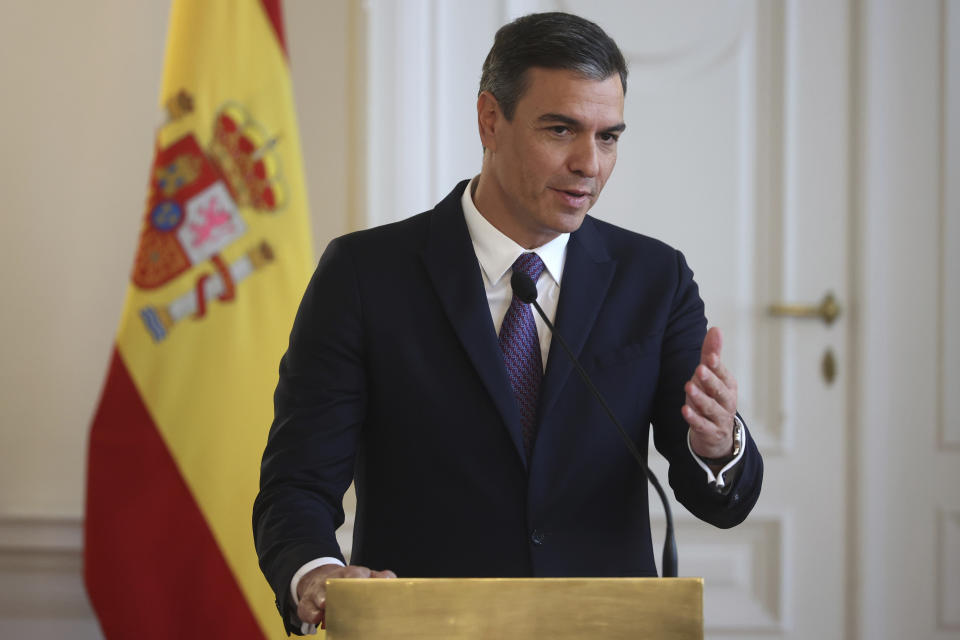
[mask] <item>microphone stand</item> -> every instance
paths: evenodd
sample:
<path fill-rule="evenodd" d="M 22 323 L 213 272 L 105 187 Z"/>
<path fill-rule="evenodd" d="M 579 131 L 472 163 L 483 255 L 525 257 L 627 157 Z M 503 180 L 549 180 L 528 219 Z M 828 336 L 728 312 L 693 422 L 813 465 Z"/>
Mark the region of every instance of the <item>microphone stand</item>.
<path fill-rule="evenodd" d="M 611 421 L 616 427 L 628 450 L 643 469 L 648 480 L 653 485 L 661 500 L 665 512 L 666 528 L 662 558 L 662 577 L 678 577 L 678 559 L 672 511 L 665 493 L 660 483 L 649 467 L 633 441 L 622 426 L 564 339 L 556 330 L 536 300 L 536 286 L 530 277 L 519 271 L 515 271 L 511 279 L 512 288 L 522 302 L 531 303 L 568 356 L 582 380 L 601 405 Z"/>

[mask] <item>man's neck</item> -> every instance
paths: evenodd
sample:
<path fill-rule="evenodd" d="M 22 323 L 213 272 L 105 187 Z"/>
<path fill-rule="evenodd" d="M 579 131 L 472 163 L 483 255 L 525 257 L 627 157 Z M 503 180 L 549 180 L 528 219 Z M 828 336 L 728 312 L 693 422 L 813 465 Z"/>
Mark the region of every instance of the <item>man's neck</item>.
<path fill-rule="evenodd" d="M 517 224 L 505 205 L 503 195 L 494 185 L 493 181 L 487 180 L 482 172 L 469 183 L 471 198 L 480 214 L 492 225 L 502 233 L 524 248 L 530 250 L 535 249 L 548 243 L 561 234 L 555 232 L 543 233 L 533 233 Z"/>

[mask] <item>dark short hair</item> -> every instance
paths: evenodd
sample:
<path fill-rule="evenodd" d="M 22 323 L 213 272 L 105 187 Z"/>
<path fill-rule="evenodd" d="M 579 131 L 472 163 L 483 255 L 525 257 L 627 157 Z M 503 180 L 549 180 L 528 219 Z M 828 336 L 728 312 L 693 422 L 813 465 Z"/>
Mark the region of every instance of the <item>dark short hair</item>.
<path fill-rule="evenodd" d="M 507 120 L 512 120 L 517 103 L 527 88 L 526 71 L 532 67 L 571 70 L 591 79 L 603 80 L 615 73 L 619 74 L 624 94 L 627 86 L 627 68 L 625 60 L 616 43 L 596 24 L 578 16 L 561 12 L 549 12 L 523 16 L 501 27 L 496 33 L 493 45 L 484 62 L 480 83 L 479 92 L 488 91 L 496 98 Z"/>

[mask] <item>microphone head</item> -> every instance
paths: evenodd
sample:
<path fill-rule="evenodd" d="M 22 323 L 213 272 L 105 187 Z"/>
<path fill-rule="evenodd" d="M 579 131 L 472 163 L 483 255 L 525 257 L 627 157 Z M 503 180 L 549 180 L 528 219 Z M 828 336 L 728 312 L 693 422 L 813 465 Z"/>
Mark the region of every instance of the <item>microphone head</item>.
<path fill-rule="evenodd" d="M 536 285 L 529 275 L 519 270 L 514 270 L 511 279 L 511 285 L 514 293 L 521 302 L 529 304 L 535 301 L 537 297 L 537 292 Z"/>

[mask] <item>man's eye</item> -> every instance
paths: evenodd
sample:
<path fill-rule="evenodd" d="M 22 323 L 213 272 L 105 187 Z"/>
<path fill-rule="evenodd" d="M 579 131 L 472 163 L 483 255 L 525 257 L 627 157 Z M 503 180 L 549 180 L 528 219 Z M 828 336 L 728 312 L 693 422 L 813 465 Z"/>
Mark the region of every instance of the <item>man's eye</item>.
<path fill-rule="evenodd" d="M 569 131 L 569 127 L 562 125 L 550 126 L 550 130 L 554 133 L 558 135 L 566 135 Z"/>
<path fill-rule="evenodd" d="M 599 136 L 603 142 L 610 143 L 616 143 L 619 137 L 616 133 L 604 133 Z"/>

